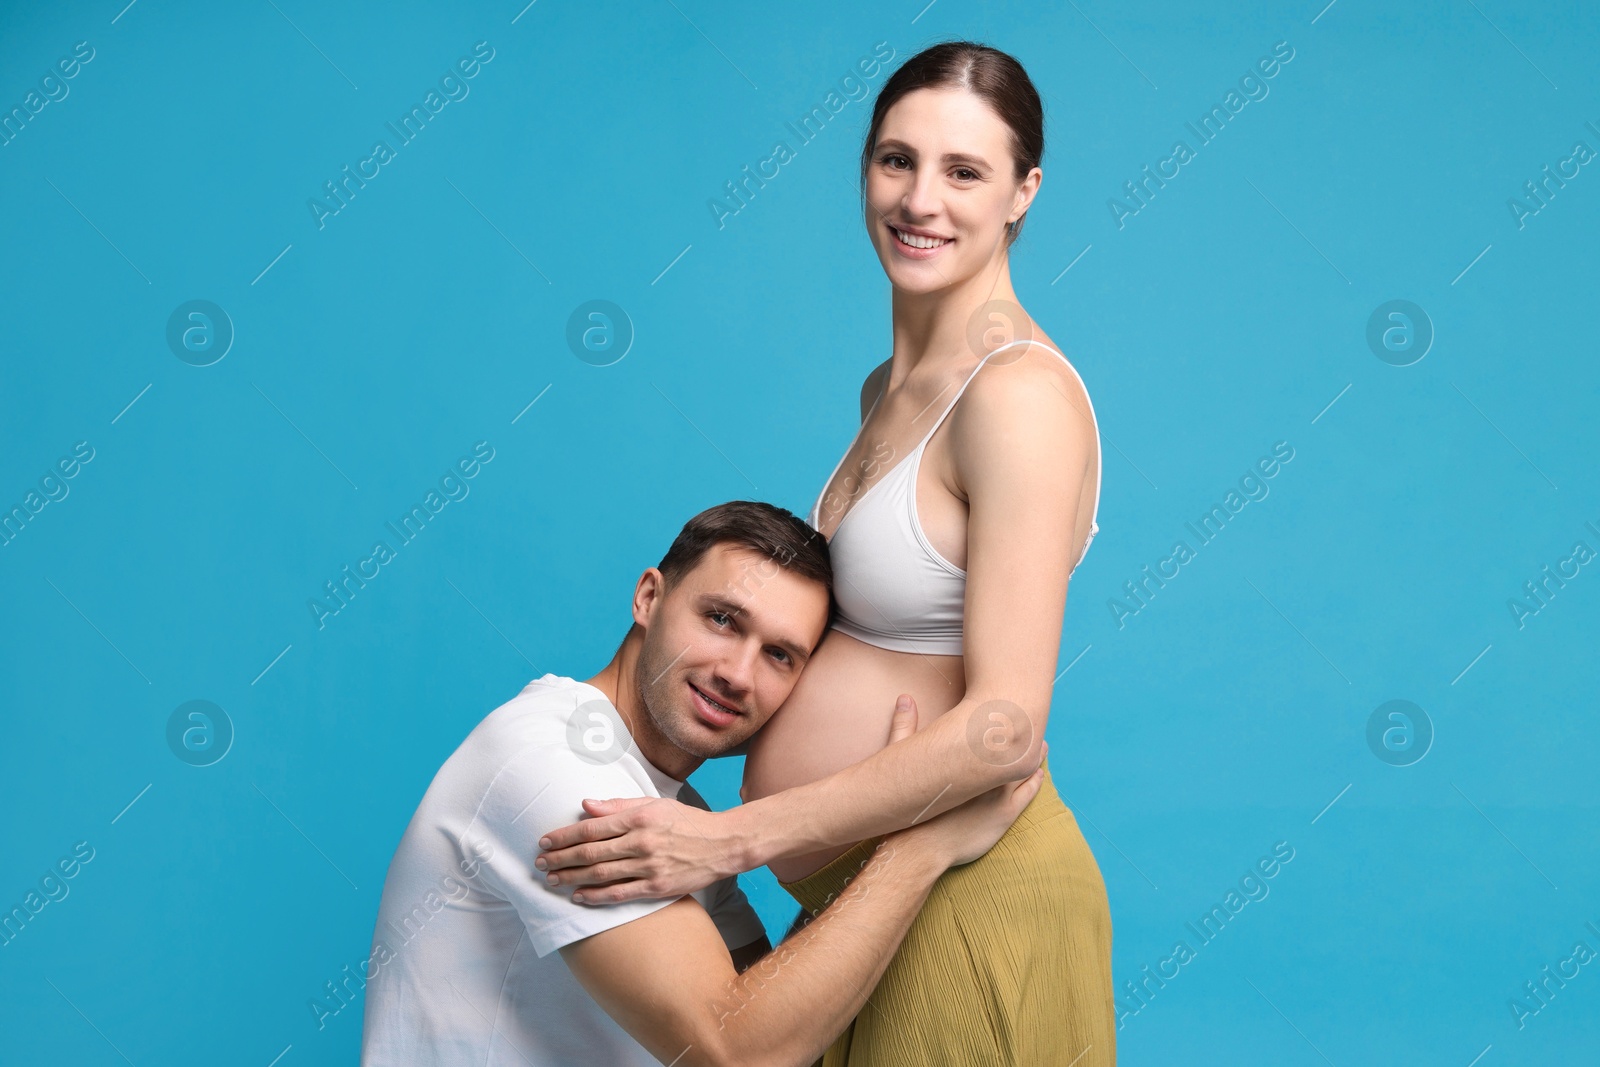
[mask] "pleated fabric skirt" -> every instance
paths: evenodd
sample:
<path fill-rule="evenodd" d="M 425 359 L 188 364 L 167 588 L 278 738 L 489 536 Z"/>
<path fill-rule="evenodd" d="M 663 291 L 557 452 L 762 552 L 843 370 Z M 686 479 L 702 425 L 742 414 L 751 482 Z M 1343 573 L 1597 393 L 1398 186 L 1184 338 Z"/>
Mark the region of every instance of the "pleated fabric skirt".
<path fill-rule="evenodd" d="M 1116 1026 L 1111 970 L 1111 919 L 1101 872 L 1075 818 L 1055 789 L 1047 766 L 1040 792 L 990 851 L 974 862 L 948 870 L 940 877 L 867 1003 L 815 1067 L 1114 1067 Z M 810 915 L 817 914 L 842 891 L 877 846 L 878 837 L 861 842 L 813 874 L 795 883 L 779 883 Z"/>

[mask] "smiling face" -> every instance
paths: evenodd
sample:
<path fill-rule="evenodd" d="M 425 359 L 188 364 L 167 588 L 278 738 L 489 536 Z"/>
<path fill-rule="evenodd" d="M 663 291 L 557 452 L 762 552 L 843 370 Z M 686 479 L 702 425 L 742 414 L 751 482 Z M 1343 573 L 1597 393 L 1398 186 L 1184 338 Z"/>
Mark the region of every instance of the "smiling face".
<path fill-rule="evenodd" d="M 909 292 L 928 292 L 952 286 L 979 273 L 1006 253 L 1006 224 L 1023 216 L 1037 191 L 1043 173 L 1036 166 L 1020 181 L 1015 177 L 1011 130 L 1002 118 L 977 95 L 962 89 L 913 90 L 890 107 L 880 125 L 865 182 L 866 228 L 893 286 Z"/>
<path fill-rule="evenodd" d="M 645 631 L 636 669 L 640 699 L 651 721 L 633 724 L 647 756 L 658 738 L 699 759 L 714 758 L 739 745 L 760 729 L 788 696 L 823 633 L 829 609 L 829 593 L 822 583 L 794 574 L 766 556 L 732 543 L 712 545 L 698 563 L 668 589 L 659 570 L 652 567 L 641 576 L 634 598 L 634 621 Z"/>

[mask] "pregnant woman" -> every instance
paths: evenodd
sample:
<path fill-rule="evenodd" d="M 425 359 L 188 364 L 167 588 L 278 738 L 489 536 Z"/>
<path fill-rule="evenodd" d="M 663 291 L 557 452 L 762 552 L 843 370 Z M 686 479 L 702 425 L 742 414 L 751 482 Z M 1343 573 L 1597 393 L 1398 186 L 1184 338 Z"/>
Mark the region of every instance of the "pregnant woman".
<path fill-rule="evenodd" d="M 1038 764 L 1051 704 L 1069 578 L 1096 531 L 1101 455 L 1093 410 L 1078 374 L 1015 302 L 1007 252 L 1041 183 L 1042 111 L 1036 90 L 1014 58 L 986 46 L 952 41 L 919 52 L 886 81 L 876 101 L 861 160 L 866 229 L 892 286 L 893 355 L 868 375 L 861 392 L 862 425 L 811 510 L 810 524 L 830 540 L 838 614 L 786 702 L 748 745 L 743 806 L 725 813 L 593 803 L 582 841 L 617 834 L 586 848 L 583 862 L 610 860 L 587 876 L 569 869 L 591 903 L 690 891 L 720 876 L 766 864 L 809 914 L 822 909 L 875 849 L 878 837 L 1029 774 Z M 864 1010 L 826 1053 L 824 1067 L 899 1067 L 903 1065 L 1103 1067 L 1116 1062 L 1110 915 L 1100 871 L 1073 815 L 1053 786 L 1047 767 L 1042 789 L 988 854 L 941 877 Z M 914 697 L 917 732 L 886 746 L 899 695 Z M 575 853 L 550 852 L 552 869 L 576 865 Z"/>

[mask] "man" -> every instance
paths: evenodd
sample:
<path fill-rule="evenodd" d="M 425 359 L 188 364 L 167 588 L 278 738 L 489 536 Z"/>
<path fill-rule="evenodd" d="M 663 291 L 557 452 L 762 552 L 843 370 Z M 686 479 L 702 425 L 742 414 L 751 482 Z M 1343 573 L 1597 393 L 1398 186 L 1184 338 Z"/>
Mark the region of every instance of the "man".
<path fill-rule="evenodd" d="M 585 682 L 547 673 L 481 722 L 437 773 L 400 843 L 386 878 L 367 977 L 362 1063 L 371 1067 L 437 1064 L 530 1065 L 715 1065 L 810 1064 L 860 1011 L 939 874 L 986 853 L 1037 792 L 1042 773 L 993 790 L 926 822 L 888 835 L 844 891 L 774 952 L 734 878 L 675 898 L 589 907 L 573 889 L 552 888 L 531 864 L 541 834 L 582 817 L 582 798 L 596 796 L 675 797 L 704 808 L 706 804 L 683 780 L 702 762 L 741 746 L 786 699 L 829 623 L 832 577 L 825 544 L 798 517 L 770 505 L 740 501 L 712 507 L 686 524 L 659 565 L 643 572 L 633 593 L 633 624 L 608 666 Z M 915 707 L 897 712 L 891 742 L 915 730 Z"/>

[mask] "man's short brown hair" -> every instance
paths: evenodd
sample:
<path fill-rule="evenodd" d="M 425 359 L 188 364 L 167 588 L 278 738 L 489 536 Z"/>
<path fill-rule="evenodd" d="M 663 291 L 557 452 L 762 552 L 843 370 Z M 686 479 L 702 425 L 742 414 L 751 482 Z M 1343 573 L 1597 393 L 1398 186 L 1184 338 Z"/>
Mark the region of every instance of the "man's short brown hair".
<path fill-rule="evenodd" d="M 833 578 L 827 540 L 790 511 L 764 502 L 739 500 L 713 506 L 694 516 L 685 524 L 657 566 L 663 575 L 669 588 L 692 570 L 715 544 L 732 544 L 755 552 L 790 572 L 823 585 L 829 596 L 829 624 L 833 618 Z"/>

